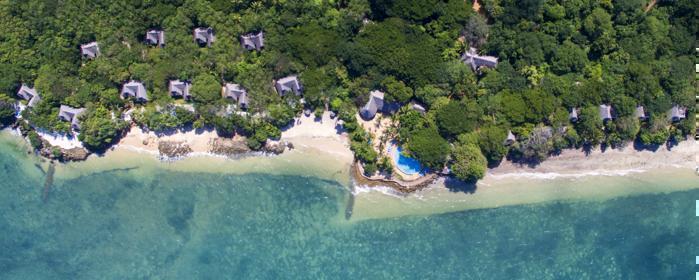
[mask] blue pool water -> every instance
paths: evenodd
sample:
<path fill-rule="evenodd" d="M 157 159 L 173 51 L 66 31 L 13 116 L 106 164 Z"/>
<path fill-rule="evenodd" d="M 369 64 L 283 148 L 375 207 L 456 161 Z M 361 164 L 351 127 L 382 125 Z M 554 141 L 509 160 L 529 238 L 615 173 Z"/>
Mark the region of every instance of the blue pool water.
<path fill-rule="evenodd" d="M 424 174 L 424 169 L 421 165 L 420 162 L 413 158 L 406 156 L 402 154 L 402 148 L 399 146 L 393 145 L 390 152 L 393 158 L 393 164 L 402 172 L 409 175 L 418 174 Z"/>

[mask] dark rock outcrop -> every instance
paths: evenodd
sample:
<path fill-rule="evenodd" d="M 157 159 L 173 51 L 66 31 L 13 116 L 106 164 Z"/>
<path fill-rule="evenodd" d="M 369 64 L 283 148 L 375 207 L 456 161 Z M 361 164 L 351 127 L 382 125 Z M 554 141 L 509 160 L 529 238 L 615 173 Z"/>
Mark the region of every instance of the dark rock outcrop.
<path fill-rule="evenodd" d="M 183 141 L 158 141 L 158 149 L 161 156 L 170 157 L 179 157 L 184 156 L 192 152 L 191 148 L 188 144 Z"/>
<path fill-rule="evenodd" d="M 90 153 L 86 149 L 78 147 L 74 148 L 68 149 L 63 149 L 61 150 L 62 154 L 62 160 L 67 161 L 81 161 L 87 159 Z"/>
<path fill-rule="evenodd" d="M 264 152 L 276 154 L 280 154 L 284 152 L 289 145 L 287 142 L 283 141 L 279 142 L 273 141 L 267 141 L 263 147 L 262 146 L 262 151 Z"/>
<path fill-rule="evenodd" d="M 234 156 L 249 153 L 251 150 L 247 145 L 244 139 L 217 138 L 211 140 L 209 152 L 216 154 L 228 156 Z"/>

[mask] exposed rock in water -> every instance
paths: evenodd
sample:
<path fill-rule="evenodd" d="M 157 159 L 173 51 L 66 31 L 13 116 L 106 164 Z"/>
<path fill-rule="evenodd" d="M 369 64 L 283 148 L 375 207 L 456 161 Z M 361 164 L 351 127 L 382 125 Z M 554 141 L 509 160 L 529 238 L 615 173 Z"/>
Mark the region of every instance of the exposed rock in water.
<path fill-rule="evenodd" d="M 42 139 L 42 147 L 39 151 L 40 155 L 46 158 L 54 160 L 67 161 L 80 161 L 84 160 L 89 156 L 90 152 L 85 149 L 86 148 L 76 147 L 68 149 L 62 148 L 58 146 L 53 146 L 46 140 Z"/>
<path fill-rule="evenodd" d="M 216 154 L 229 156 L 233 156 L 248 153 L 251 151 L 247 145 L 244 139 L 217 138 L 211 140 L 210 144 L 210 148 L 209 152 Z"/>
<path fill-rule="evenodd" d="M 159 153 L 163 156 L 170 157 L 177 157 L 184 156 L 192 152 L 191 148 L 188 144 L 183 141 L 159 141 L 158 146 Z"/>
<path fill-rule="evenodd" d="M 77 148 L 66 149 L 62 149 L 61 151 L 62 155 L 62 159 L 65 161 L 81 161 L 87 159 L 90 153 L 85 149 L 84 148 L 76 147 Z"/>
<path fill-rule="evenodd" d="M 47 141 L 43 139 L 41 139 L 42 144 L 40 148 L 39 149 L 39 154 L 44 157 L 50 159 L 60 159 L 62 153 L 60 153 L 60 148 L 58 147 L 54 147 Z"/>
<path fill-rule="evenodd" d="M 293 144 L 291 147 L 288 146 L 291 144 L 285 141 L 266 141 L 265 145 L 262 147 L 262 151 L 276 154 L 280 154 L 284 152 L 287 147 L 291 148 L 293 148 Z"/>

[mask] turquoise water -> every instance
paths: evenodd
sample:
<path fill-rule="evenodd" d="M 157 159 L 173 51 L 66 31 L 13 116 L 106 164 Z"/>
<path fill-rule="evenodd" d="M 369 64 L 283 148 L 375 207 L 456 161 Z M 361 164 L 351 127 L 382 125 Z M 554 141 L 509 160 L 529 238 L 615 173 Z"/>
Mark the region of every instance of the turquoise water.
<path fill-rule="evenodd" d="M 424 174 L 423 170 L 424 170 L 419 161 L 413 158 L 406 156 L 402 154 L 402 147 L 395 145 L 390 147 L 393 159 L 394 165 L 402 172 L 408 175 L 419 174 Z"/>
<path fill-rule="evenodd" d="M 38 168 L 28 168 L 13 151 L 0 146 L 0 273 L 0 279 L 377 279 L 691 279 L 699 267 L 694 265 L 695 255 L 699 255 L 697 218 L 693 214 L 699 190 L 621 198 L 599 202 L 558 202 L 451 213 L 353 222 L 344 218 L 350 195 L 345 187 L 334 182 L 301 176 L 274 176 L 262 174 L 230 175 L 174 172 L 156 169 L 150 176 L 134 175 L 140 170 L 113 170 L 70 179 L 57 178 L 46 200 L 42 201 L 43 175 Z"/>

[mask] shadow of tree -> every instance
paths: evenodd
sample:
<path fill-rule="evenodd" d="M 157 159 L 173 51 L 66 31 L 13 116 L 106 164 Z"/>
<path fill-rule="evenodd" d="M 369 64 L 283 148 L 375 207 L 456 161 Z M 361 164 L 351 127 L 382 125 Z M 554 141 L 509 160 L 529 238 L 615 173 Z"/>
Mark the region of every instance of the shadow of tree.
<path fill-rule="evenodd" d="M 458 179 L 451 177 L 446 177 L 444 183 L 445 187 L 450 191 L 453 192 L 461 192 L 471 194 L 476 192 L 477 186 L 475 181 L 470 182 L 458 180 Z"/>

